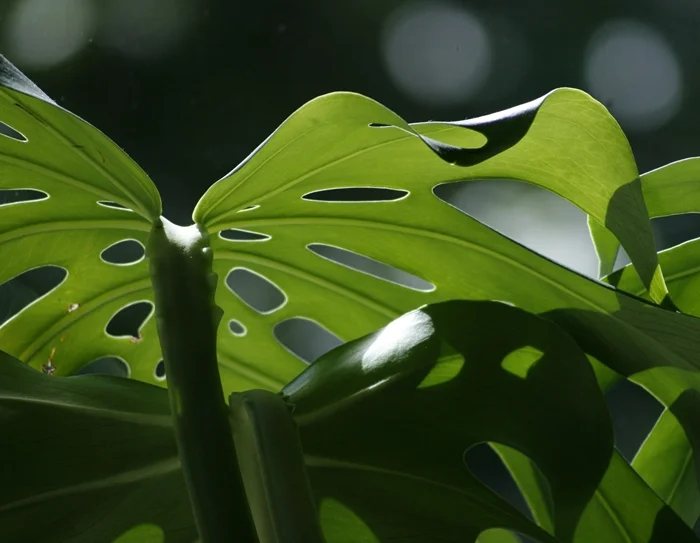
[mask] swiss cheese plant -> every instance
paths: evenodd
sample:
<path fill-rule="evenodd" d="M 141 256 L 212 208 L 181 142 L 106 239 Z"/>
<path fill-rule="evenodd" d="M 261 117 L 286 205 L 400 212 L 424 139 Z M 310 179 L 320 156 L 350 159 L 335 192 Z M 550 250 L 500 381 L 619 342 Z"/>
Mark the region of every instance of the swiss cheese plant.
<path fill-rule="evenodd" d="M 177 226 L 163 217 L 157 188 L 138 165 L 96 128 L 57 105 L 6 60 L 0 59 L 0 189 L 25 196 L 0 208 L 0 282 L 8 284 L 40 268 L 59 277 L 55 285 L 0 326 L 0 542 L 275 542 L 326 543 L 447 542 L 514 543 L 523 536 L 542 543 L 696 542 L 692 527 L 700 516 L 700 307 L 696 297 L 700 252 L 694 241 L 657 254 L 649 217 L 700 211 L 700 159 L 685 160 L 640 176 L 624 133 L 602 104 L 577 89 L 558 89 L 529 103 L 484 117 L 454 122 L 408 123 L 376 101 L 350 92 L 319 96 L 294 113 L 240 165 L 209 189 L 195 207 L 191 226 Z M 506 178 L 527 181 L 560 195 L 587 213 L 603 280 L 586 278 L 527 249 L 437 198 L 435 187 L 455 181 Z M 616 450 L 604 393 L 622 378 L 640 384 L 666 408 L 631 464 Z M 527 516 L 482 483 L 464 464 L 465 451 L 487 442 L 503 460 L 528 506 Z M 308 365 L 276 338 L 277 326 L 301 317 L 342 339 L 342 344 Z M 110 332 L 114 318 L 136 304 L 153 308 L 134 337 Z M 75 374 L 105 356 L 121 360 L 130 378 Z M 347 263 L 344 255 L 401 271 L 411 282 L 391 281 Z M 274 294 L 266 308 L 253 304 L 245 285 L 264 283 Z M 124 263 L 107 257 L 126 242 L 146 253 Z M 632 264 L 612 273 L 620 245 Z"/>

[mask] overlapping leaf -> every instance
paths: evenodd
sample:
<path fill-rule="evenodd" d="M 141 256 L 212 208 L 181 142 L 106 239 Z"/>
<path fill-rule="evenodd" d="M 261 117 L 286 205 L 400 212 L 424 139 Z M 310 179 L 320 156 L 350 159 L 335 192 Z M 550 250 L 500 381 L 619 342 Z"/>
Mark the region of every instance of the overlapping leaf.
<path fill-rule="evenodd" d="M 342 541 L 353 541 L 368 530 L 379 541 L 401 538 L 410 541 L 469 541 L 487 527 L 500 526 L 549 540 L 542 532 L 538 535 L 511 515 L 514 510 L 481 485 L 466 469 L 461 456 L 472 444 L 487 440 L 507 446 L 541 469 L 552 506 L 546 515 L 558 541 L 695 542 L 692 532 L 641 480 L 619 454 L 612 455 L 612 431 L 599 387 L 587 359 L 572 340 L 552 323 L 499 303 L 458 301 L 429 306 L 401 317 L 379 332 L 328 353 L 284 389 L 294 405 L 315 490 L 322 506 L 325 500 L 342 504 L 365 522 L 346 529 Z M 410 522 L 402 518 L 407 511 L 411 513 Z M 448 344 L 440 350 L 435 340 Z"/>
<path fill-rule="evenodd" d="M 61 267 L 68 272 L 65 280 L 53 291 L 0 327 L 0 348 L 37 368 L 52 358 L 57 374 L 69 375 L 94 359 L 110 355 L 129 361 L 142 359 L 141 365 L 132 365 L 132 377 L 155 383 L 154 370 L 160 356 L 154 323 L 148 322 L 142 332 L 143 342 L 107 336 L 105 328 L 111 317 L 127 304 L 142 300 L 152 300 L 147 264 L 143 260 L 127 267 L 108 263 L 101 258 L 102 251 L 125 238 L 145 242 L 152 218 L 160 215 L 161 205 L 157 190 L 145 174 L 121 149 L 95 128 L 55 104 L 6 60 L 0 56 L 0 122 L 11 129 L 0 134 L 0 189 L 30 189 L 44 193 L 43 199 L 0 206 L 0 282 L 5 282 L 28 270 L 49 265 Z M 105 205 L 111 201 L 122 205 L 127 210 Z"/>
<path fill-rule="evenodd" d="M 656 269 L 656 257 L 632 155 L 619 127 L 600 104 L 581 92 L 563 88 L 529 104 L 488 117 L 456 123 L 425 123 L 411 126 L 375 101 L 346 92 L 318 98 L 296 112 L 238 168 L 211 188 L 197 206 L 194 218 L 212 233 L 216 269 L 222 279 L 217 300 L 228 318 L 244 324 L 248 336 L 236 338 L 222 326 L 221 361 L 229 387 L 280 386 L 304 367 L 270 338 L 273 324 L 297 316 L 315 320 L 345 340 L 367 333 L 398 314 L 425 303 L 455 298 L 540 299 L 537 308 L 553 307 L 570 297 L 569 274 L 521 248 L 439 201 L 431 191 L 437 183 L 480 177 L 512 177 L 538 184 L 566 197 L 617 233 L 658 299 L 665 291 Z M 409 272 L 435 286 L 434 291 L 407 288 L 360 273 L 312 252 L 310 243 L 342 248 Z M 286 294 L 286 304 L 274 312 L 260 315 L 222 285 L 229 270 L 241 266 L 272 281 Z M 403 200 L 377 202 L 319 202 L 317 192 L 345 187 L 381 187 L 409 193 Z M 216 235 L 231 228 L 259 233 L 259 241 L 231 241 Z M 573 297 L 588 298 L 580 289 Z"/>
<path fill-rule="evenodd" d="M 3 468 L 0 472 L 0 538 L 6 542 L 59 543 L 86 543 L 105 542 L 142 543 L 144 534 L 155 534 L 155 541 L 192 543 L 197 536 L 183 477 L 181 473 L 166 391 L 137 381 L 104 376 L 49 377 L 2 353 L 0 358 L 0 458 Z"/>

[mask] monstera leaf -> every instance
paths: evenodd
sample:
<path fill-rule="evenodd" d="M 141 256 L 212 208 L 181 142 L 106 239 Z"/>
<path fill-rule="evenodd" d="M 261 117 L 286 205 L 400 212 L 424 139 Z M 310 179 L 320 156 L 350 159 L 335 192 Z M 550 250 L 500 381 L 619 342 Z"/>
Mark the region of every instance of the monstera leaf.
<path fill-rule="evenodd" d="M 0 328 L 0 347 L 37 369 L 51 359 L 57 374 L 72 374 L 93 360 L 106 356 L 118 357 L 131 362 L 131 376 L 146 381 L 155 381 L 154 370 L 159 358 L 159 350 L 153 322 L 146 323 L 141 335 L 150 341 L 137 342 L 128 337 L 114 337 L 106 334 L 105 328 L 110 319 L 124 307 L 139 301 L 152 301 L 147 265 L 142 259 L 129 266 L 109 263 L 101 256 L 106 249 L 126 239 L 144 242 L 150 228 L 150 221 L 160 215 L 161 207 L 158 191 L 145 174 L 127 155 L 99 131 L 54 103 L 4 59 L 0 59 L 0 121 L 13 130 L 0 134 L 0 188 L 30 190 L 41 198 L 0 206 L 0 281 L 7 281 L 29 270 L 47 266 L 58 267 L 65 271 L 65 279 L 46 296 L 27 307 Z"/>
<path fill-rule="evenodd" d="M 180 466 L 166 391 L 137 381 L 107 376 L 49 377 L 2 353 L 0 363 L 0 459 L 4 468 L 0 471 L 0 533 L 4 542 L 53 542 L 90 543 L 118 541 L 122 543 L 153 541 L 192 543 L 197 535 Z"/>
<path fill-rule="evenodd" d="M 369 332 L 393 317 L 420 304 L 458 298 L 504 298 L 535 312 L 588 298 L 586 281 L 571 287 L 572 276 L 441 202 L 432 191 L 437 184 L 464 179 L 498 177 L 519 178 L 557 192 L 612 229 L 625 244 L 654 298 L 660 300 L 666 292 L 658 272 L 653 241 L 631 150 L 618 126 L 601 105 L 579 91 L 560 89 L 534 102 L 487 117 L 454 123 L 426 123 L 410 125 L 375 101 L 354 94 L 340 93 L 317 98 L 296 112 L 242 164 L 203 195 L 193 217 L 211 233 L 216 269 L 221 281 L 217 300 L 233 333 L 223 327 L 220 338 L 220 361 L 227 387 L 278 387 L 304 367 L 270 338 L 270 329 L 292 317 L 315 321 L 346 341 Z M 226 286 L 226 277 L 236 278 L 246 273 L 277 288 L 277 301 L 262 309 L 249 306 L 244 292 L 235 297 Z M 410 283 L 387 282 L 347 266 L 348 255 L 411 274 Z M 368 201 L 354 201 L 358 189 L 364 190 Z"/>
<path fill-rule="evenodd" d="M 594 372 L 578 345 L 554 323 L 501 303 L 456 301 L 427 306 L 404 315 L 379 331 L 335 349 L 318 360 L 284 389 L 286 400 L 293 405 L 323 532 L 328 543 L 405 540 L 413 542 L 454 541 L 513 541 L 513 532 L 526 534 L 542 542 L 590 541 L 591 530 L 604 541 L 695 541 L 690 531 L 612 450 L 612 428 Z M 13 468 L 0 474 L 0 530 L 7 539 L 43 542 L 142 541 L 150 533 L 155 541 L 191 542 L 196 536 L 177 459 L 166 391 L 142 383 L 106 376 L 48 377 L 7 357 L 0 368 L 0 408 L 4 423 L 3 458 L 13 460 Z M 485 441 L 502 444 L 533 462 L 542 474 L 555 512 L 550 533 L 538 527 L 480 482 L 465 466 L 462 455 L 473 445 Z M 621 519 L 624 532 L 607 531 Z M 632 519 L 632 513 L 644 513 L 644 523 Z M 43 435 L 40 448 L 36 446 L 36 435 Z"/>
<path fill-rule="evenodd" d="M 292 115 L 252 156 L 203 195 L 193 219 L 209 232 L 220 282 L 217 300 L 226 317 L 219 334 L 219 359 L 226 391 L 258 387 L 278 390 L 306 366 L 273 338 L 277 325 L 294 317 L 315 321 L 345 341 L 366 334 L 399 314 L 426 303 L 461 297 L 507 299 L 536 312 L 559 307 L 563 302 L 589 306 L 586 282 L 503 237 L 440 201 L 432 191 L 436 184 L 463 179 L 501 177 L 523 179 L 563 195 L 617 235 L 630 255 L 652 298 L 660 302 L 666 293 L 657 265 L 653 241 L 631 151 L 617 123 L 599 103 L 579 91 L 560 89 L 528 104 L 486 117 L 453 123 L 425 123 L 410 125 L 371 99 L 340 92 L 314 100 Z M 0 347 L 38 369 L 50 360 L 56 375 L 70 375 L 97 358 L 111 356 L 125 360 L 133 378 L 162 385 L 162 374 L 155 373 L 161 356 L 153 319 L 147 319 L 136 337 L 114 337 L 105 332 L 108 321 L 130 304 L 153 301 L 146 263 L 139 259 L 127 265 L 105 261 L 104 250 L 131 239 L 142 244 L 161 208 L 157 192 L 144 173 L 116 146 L 97 130 L 53 103 L 4 59 L 0 62 L 0 121 L 7 127 L 0 136 L 1 188 L 33 190 L 48 197 L 0 208 L 0 255 L 8 255 L 0 271 L 1 282 L 40 266 L 58 266 L 68 273 L 63 283 L 0 327 Z M 413 275 L 409 287 L 386 281 L 339 264 L 348 253 Z M 254 309 L 247 304 L 243 276 L 279 289 L 270 307 Z M 378 197 L 374 201 L 348 202 L 358 186 Z"/>

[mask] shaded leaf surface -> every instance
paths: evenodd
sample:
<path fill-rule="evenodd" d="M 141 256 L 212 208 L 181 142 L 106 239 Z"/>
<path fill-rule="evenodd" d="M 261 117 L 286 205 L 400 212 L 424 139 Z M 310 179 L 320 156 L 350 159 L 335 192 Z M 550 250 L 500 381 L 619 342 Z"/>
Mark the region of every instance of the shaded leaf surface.
<path fill-rule="evenodd" d="M 0 366 L 0 456 L 4 469 L 0 471 L 0 531 L 3 541 L 42 543 L 89 543 L 112 541 L 123 535 L 119 543 L 142 542 L 143 528 L 128 537 L 124 533 L 140 525 L 156 525 L 168 542 L 192 543 L 196 534 L 184 480 L 180 471 L 166 392 L 158 388 L 131 380 L 106 376 L 48 377 L 2 353 Z"/>
<path fill-rule="evenodd" d="M 326 499 L 338 500 L 361 517 L 380 541 L 400 537 L 408 541 L 465 541 L 492 527 L 508 528 L 550 541 L 515 509 L 479 482 L 466 468 L 462 457 L 468 447 L 487 440 L 516 448 L 535 462 L 550 481 L 554 506 L 557 511 L 556 528 L 561 541 L 570 541 L 580 513 L 585 509 L 607 467 L 612 449 L 612 432 L 605 405 L 589 363 L 570 338 L 551 323 L 504 304 L 489 302 L 446 302 L 408 313 L 378 332 L 341 347 L 324 356 L 283 390 L 293 405 L 308 460 L 312 482 L 321 503 Z M 509 355 L 523 349 L 540 353 L 523 378 L 503 363 Z M 420 386 L 432 371 L 444 371 L 445 362 L 454 369 L 451 379 L 427 386 Z M 461 367 L 450 364 L 456 354 L 464 358 Z M 397 518 L 409 512 L 408 523 Z"/>

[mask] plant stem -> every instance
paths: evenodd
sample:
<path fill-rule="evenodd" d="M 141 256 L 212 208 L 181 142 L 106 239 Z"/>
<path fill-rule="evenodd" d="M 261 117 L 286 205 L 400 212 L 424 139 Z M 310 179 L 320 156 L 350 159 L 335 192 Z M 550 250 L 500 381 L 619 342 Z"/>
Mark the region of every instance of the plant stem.
<path fill-rule="evenodd" d="M 307 474 L 297 426 L 292 417 L 290 407 L 281 395 L 262 390 L 249 390 L 244 392 L 232 394 L 229 401 L 231 412 L 231 427 L 253 518 L 261 543 L 324 543 L 320 527 L 316 508 Z"/>
<path fill-rule="evenodd" d="M 257 540 L 242 482 L 231 434 L 218 367 L 216 352 L 216 334 L 222 311 L 213 303 L 217 277 L 212 271 L 212 256 L 207 234 L 196 225 L 180 227 L 162 218 L 154 223 L 148 242 L 147 253 L 154 291 L 157 327 L 165 365 L 170 400 L 180 458 L 195 518 L 202 543 L 253 543 Z"/>

